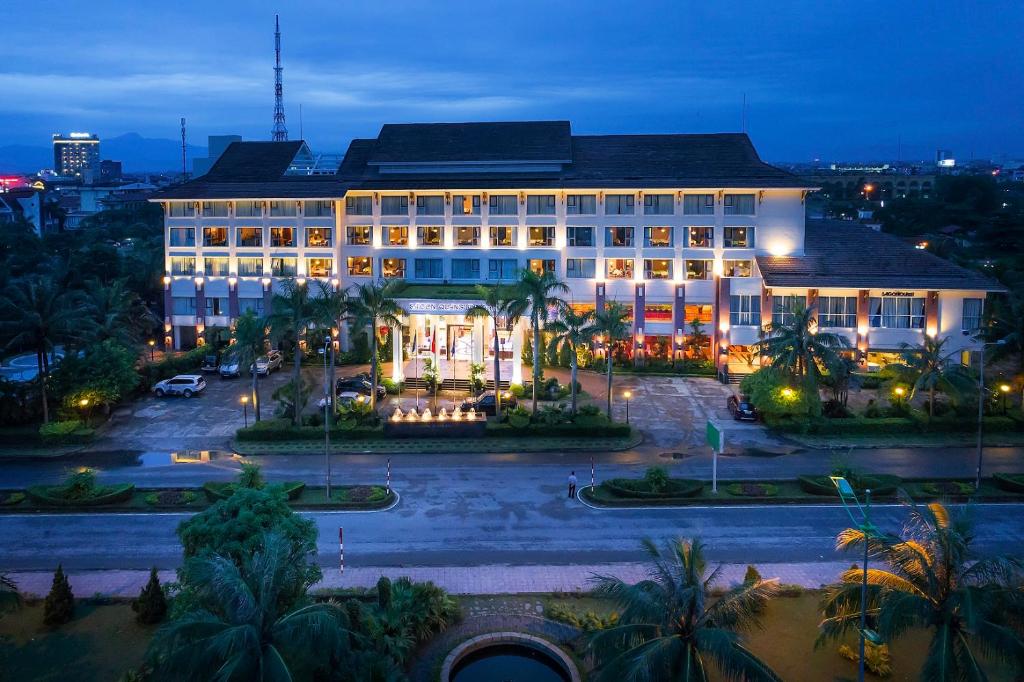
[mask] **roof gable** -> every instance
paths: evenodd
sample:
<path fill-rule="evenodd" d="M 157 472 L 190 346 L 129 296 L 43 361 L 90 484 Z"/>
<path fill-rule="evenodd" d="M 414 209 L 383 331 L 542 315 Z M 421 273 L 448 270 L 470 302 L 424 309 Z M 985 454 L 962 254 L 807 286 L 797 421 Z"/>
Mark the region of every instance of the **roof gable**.
<path fill-rule="evenodd" d="M 298 153 L 305 145 L 302 140 L 282 142 L 232 142 L 203 177 L 210 182 L 265 182 L 279 179 L 286 172 Z"/>
<path fill-rule="evenodd" d="M 387 124 L 381 127 L 373 152 L 366 162 L 370 165 L 413 163 L 506 162 L 567 162 L 571 160 L 571 134 L 569 121 L 528 121 L 514 122 L 435 123 L 425 124 Z"/>

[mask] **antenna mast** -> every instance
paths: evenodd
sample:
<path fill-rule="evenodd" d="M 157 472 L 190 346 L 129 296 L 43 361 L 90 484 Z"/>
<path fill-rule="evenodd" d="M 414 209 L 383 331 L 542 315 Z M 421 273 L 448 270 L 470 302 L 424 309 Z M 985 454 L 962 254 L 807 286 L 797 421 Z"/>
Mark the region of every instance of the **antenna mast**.
<path fill-rule="evenodd" d="M 279 26 L 279 16 L 275 14 L 275 101 L 272 134 L 272 141 L 288 141 L 288 133 L 285 124 L 285 116 L 283 104 L 283 94 L 281 56 L 281 37 Z"/>
<path fill-rule="evenodd" d="M 180 120 L 181 132 L 182 164 L 182 177 L 183 181 L 187 179 L 186 145 L 186 118 L 182 116 Z"/>

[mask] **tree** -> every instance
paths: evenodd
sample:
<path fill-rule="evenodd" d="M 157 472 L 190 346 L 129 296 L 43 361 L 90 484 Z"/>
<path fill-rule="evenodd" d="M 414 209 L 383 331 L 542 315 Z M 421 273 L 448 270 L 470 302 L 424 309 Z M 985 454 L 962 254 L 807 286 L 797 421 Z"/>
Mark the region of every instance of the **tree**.
<path fill-rule="evenodd" d="M 934 417 L 935 395 L 936 391 L 941 391 L 955 401 L 973 388 L 973 381 L 965 367 L 954 360 L 955 351 L 949 352 L 944 351 L 949 338 L 937 339 L 925 335 L 924 342 L 916 347 L 902 342 L 900 346 L 903 363 L 890 366 L 896 377 L 912 384 L 911 399 L 920 390 L 928 391 L 929 401 L 929 418 Z"/>
<path fill-rule="evenodd" d="M 150 625 L 159 623 L 165 618 L 168 608 L 165 594 L 159 580 L 156 567 L 152 567 L 149 580 L 142 590 L 139 597 L 132 604 L 132 608 L 135 612 L 137 622 L 144 625 Z"/>
<path fill-rule="evenodd" d="M 538 408 L 538 390 L 542 371 L 540 355 L 542 341 L 541 334 L 541 326 L 547 322 L 550 308 L 564 303 L 556 294 L 570 293 L 568 286 L 559 280 L 554 273 L 546 270 L 541 275 L 529 269 L 522 269 L 517 283 L 518 301 L 514 306 L 517 317 L 521 317 L 528 309 L 530 317 L 533 341 L 532 364 L 532 410 L 535 416 Z"/>
<path fill-rule="evenodd" d="M 1024 612 L 1024 596 L 1019 589 L 1021 560 L 1002 557 L 979 558 L 973 551 L 974 530 L 968 513 L 953 515 L 936 502 L 923 508 L 912 505 L 905 538 L 888 538 L 872 534 L 867 537 L 868 551 L 888 566 L 868 570 L 867 614 L 881 638 L 891 643 L 913 629 L 931 630 L 931 640 L 920 675 L 920 680 L 962 680 L 981 681 L 987 679 L 977 659 L 977 652 L 1015 664 L 1018 674 L 1024 670 L 1024 643 L 1020 628 L 1020 614 Z M 823 603 L 823 618 L 818 645 L 858 629 L 860 622 L 862 569 L 852 568 L 841 575 L 840 583 L 829 588 Z M 862 548 L 866 536 L 860 529 L 845 529 L 837 538 L 838 550 Z"/>
<path fill-rule="evenodd" d="M 1011 353 L 1017 356 L 1018 372 L 1024 372 L 1024 292 L 1019 291 L 1012 294 L 1006 299 L 997 304 L 992 319 L 992 326 L 985 333 L 986 340 L 999 343 L 992 344 L 991 359 L 997 360 Z"/>
<path fill-rule="evenodd" d="M 251 375 L 251 398 L 256 422 L 261 421 L 261 415 L 259 389 L 259 376 L 255 369 L 255 361 L 265 352 L 268 335 L 268 325 L 266 319 L 257 317 L 252 310 L 248 310 L 237 318 L 232 330 L 233 350 L 238 354 L 239 368 L 254 366 Z"/>
<path fill-rule="evenodd" d="M 106 406 L 114 404 L 131 394 L 141 380 L 136 368 L 137 355 L 110 337 L 98 344 L 90 346 L 84 354 L 68 353 L 52 374 L 51 383 L 55 395 L 59 396 L 69 411 L 77 411 L 81 400 L 88 400 L 90 406 Z"/>
<path fill-rule="evenodd" d="M 66 575 L 62 570 L 62 566 L 58 565 L 55 573 L 50 591 L 44 601 L 44 613 L 43 620 L 44 624 L 50 627 L 55 627 L 68 622 L 73 618 L 75 606 L 74 597 Z"/>
<path fill-rule="evenodd" d="M 320 326 L 327 329 L 326 336 L 330 339 L 334 329 L 340 329 L 341 325 L 347 318 L 349 310 L 349 297 L 347 289 L 336 288 L 326 282 L 318 281 L 319 295 L 314 301 L 316 310 L 315 317 L 316 323 Z M 328 386 L 328 394 L 332 396 L 335 384 L 335 345 L 332 341 L 330 347 Z"/>
<path fill-rule="evenodd" d="M 841 350 L 848 347 L 848 343 L 844 337 L 834 333 L 818 331 L 813 309 L 809 308 L 800 308 L 792 311 L 792 321 L 788 323 L 770 323 L 768 336 L 755 344 L 758 353 L 767 356 L 772 366 L 783 369 L 795 376 L 806 381 L 809 388 L 816 386 L 820 371 L 819 364 L 825 367 L 834 367 L 838 365 Z"/>
<path fill-rule="evenodd" d="M 678 539 L 667 542 L 663 551 L 650 540 L 645 538 L 642 545 L 653 564 L 650 578 L 631 585 L 611 576 L 595 576 L 596 594 L 616 602 L 620 615 L 618 625 L 600 631 L 591 637 L 589 648 L 600 660 L 600 680 L 669 680 L 685 682 L 704 682 L 709 679 L 708 664 L 713 662 L 726 678 L 752 682 L 780 680 L 774 672 L 744 646 L 741 632 L 759 625 L 761 614 L 768 600 L 778 592 L 776 581 L 754 580 L 740 584 L 712 603 L 710 591 L 718 577 L 719 568 L 709 573 L 701 542 Z"/>
<path fill-rule="evenodd" d="M 30 349 L 35 352 L 37 363 L 37 379 L 40 389 L 43 410 L 43 422 L 48 424 L 49 418 L 46 385 L 50 367 L 50 357 L 56 345 L 69 343 L 80 340 L 85 336 L 88 316 L 84 307 L 80 306 L 78 297 L 73 293 L 62 291 L 51 278 L 31 277 L 15 281 L 6 288 L 0 300 L 0 331 L 7 340 L 5 348 L 9 350 Z"/>
<path fill-rule="evenodd" d="M 571 409 L 574 416 L 577 411 L 577 397 L 578 349 L 585 347 L 592 341 L 595 331 L 594 324 L 594 314 L 591 310 L 578 314 L 570 305 L 562 305 L 559 317 L 546 327 L 552 336 L 549 346 L 551 352 L 555 352 L 559 348 L 568 349 L 571 372 Z"/>
<path fill-rule="evenodd" d="M 5 574 L 0 574 L 0 615 L 9 610 L 20 608 L 23 603 L 23 598 L 16 583 Z"/>
<path fill-rule="evenodd" d="M 613 374 L 612 347 L 615 341 L 629 337 L 631 331 L 626 319 L 628 312 L 623 305 L 613 301 L 605 305 L 604 309 L 595 313 L 592 331 L 596 334 L 604 337 L 605 343 L 605 357 L 607 377 L 607 411 L 608 419 L 612 420 L 612 390 Z"/>
<path fill-rule="evenodd" d="M 137 293 L 128 289 L 126 279 L 116 279 L 108 285 L 94 279 L 87 283 L 85 302 L 91 319 L 90 334 L 95 341 L 113 340 L 126 347 L 132 347 L 140 343 L 143 337 L 159 325 L 159 319 L 143 304 Z"/>
<path fill-rule="evenodd" d="M 302 352 L 302 343 L 316 315 L 315 307 L 309 296 L 306 282 L 295 279 L 286 279 L 281 282 L 283 294 L 275 293 L 273 297 L 273 312 L 267 319 L 272 337 L 279 339 L 291 336 L 294 341 L 294 363 L 292 375 L 292 386 L 300 386 Z M 301 402 L 294 400 L 293 421 L 295 426 L 301 426 Z"/>
<path fill-rule="evenodd" d="M 371 379 L 372 387 L 370 399 L 371 408 L 376 411 L 376 394 L 378 378 L 378 325 L 384 324 L 394 328 L 401 327 L 399 318 L 402 314 L 402 310 L 396 301 L 395 296 L 402 285 L 400 279 L 360 285 L 350 300 L 349 309 L 355 327 L 368 328 L 371 354 Z"/>
<path fill-rule="evenodd" d="M 465 314 L 468 319 L 490 317 L 492 321 L 492 333 L 496 416 L 501 419 L 500 358 L 500 350 L 499 327 L 502 320 L 508 329 L 513 330 L 520 317 L 518 300 L 515 290 L 506 286 L 485 287 L 477 284 L 476 291 L 482 302 L 474 305 L 467 310 Z"/>
<path fill-rule="evenodd" d="M 189 569 L 197 595 L 197 605 L 187 613 L 160 629 L 152 642 L 149 657 L 158 671 L 173 672 L 175 679 L 197 680 L 214 678 L 227 681 L 290 681 L 294 679 L 312 679 L 316 670 L 325 670 L 332 665 L 332 658 L 347 650 L 349 642 L 346 613 L 333 602 L 311 603 L 306 593 L 312 584 L 296 562 L 295 548 L 287 539 L 271 533 L 258 536 L 253 552 L 238 563 L 232 558 L 217 554 L 191 559 Z M 282 600 L 282 594 L 297 595 L 296 599 Z"/>
<path fill-rule="evenodd" d="M 704 331 L 704 325 L 700 320 L 699 316 L 695 316 L 690 323 L 690 329 L 689 344 L 693 353 L 704 358 L 703 349 L 710 339 Z"/>

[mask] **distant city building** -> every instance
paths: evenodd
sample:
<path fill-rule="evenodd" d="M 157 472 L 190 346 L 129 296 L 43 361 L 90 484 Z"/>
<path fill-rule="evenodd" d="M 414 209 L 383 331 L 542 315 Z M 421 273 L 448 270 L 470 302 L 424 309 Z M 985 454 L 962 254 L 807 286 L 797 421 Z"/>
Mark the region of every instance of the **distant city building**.
<path fill-rule="evenodd" d="M 123 173 L 121 161 L 105 160 L 101 160 L 99 170 L 99 181 L 102 183 L 108 183 L 120 181 Z"/>
<path fill-rule="evenodd" d="M 100 139 L 96 134 L 73 132 L 67 135 L 59 134 L 54 134 L 52 138 L 54 161 L 54 168 L 57 174 L 63 176 L 81 178 L 86 171 L 92 171 L 94 177 L 98 177 L 100 164 Z"/>
<path fill-rule="evenodd" d="M 32 225 L 36 234 L 41 236 L 45 228 L 42 197 L 41 193 L 30 187 L 21 187 L 0 193 L 0 224 L 7 222 L 14 222 L 18 217 L 22 217 Z"/>
<path fill-rule="evenodd" d="M 208 157 L 194 158 L 192 165 L 193 173 L 193 177 L 198 177 L 206 174 L 212 166 L 220 157 L 231 143 L 243 141 L 241 135 L 212 135 L 208 137 Z"/>
<path fill-rule="evenodd" d="M 936 152 L 936 166 L 940 168 L 953 168 L 957 165 L 955 159 L 951 150 L 943 149 L 938 149 Z"/>

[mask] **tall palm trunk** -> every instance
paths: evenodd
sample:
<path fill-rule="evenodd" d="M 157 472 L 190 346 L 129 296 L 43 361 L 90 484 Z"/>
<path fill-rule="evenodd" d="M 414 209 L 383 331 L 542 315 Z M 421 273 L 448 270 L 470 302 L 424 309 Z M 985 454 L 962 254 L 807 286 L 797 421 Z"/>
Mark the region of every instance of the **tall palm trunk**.
<path fill-rule="evenodd" d="M 532 372 L 533 376 L 533 388 L 532 393 L 533 413 L 536 414 L 538 407 L 538 389 L 540 366 L 539 344 L 541 343 L 540 334 L 540 325 L 539 316 L 535 315 L 532 320 L 533 332 L 532 356 L 533 364 Z"/>
<path fill-rule="evenodd" d="M 933 381 L 929 388 L 929 419 L 933 418 L 934 414 L 934 404 L 935 386 Z"/>
<path fill-rule="evenodd" d="M 497 326 L 497 321 L 495 320 L 493 326 L 494 365 L 494 387 L 495 393 L 496 415 L 497 420 L 501 421 L 501 401 L 500 378 L 500 356 L 499 351 L 500 347 Z"/>
<path fill-rule="evenodd" d="M 329 373 L 328 395 L 324 396 L 329 400 L 332 407 L 331 412 L 335 411 L 338 407 L 333 403 L 336 399 L 335 382 L 335 365 L 336 359 L 335 350 L 335 346 L 330 330 L 328 333 L 331 340 L 330 345 L 330 364 Z M 340 329 L 340 322 L 338 322 L 339 327 Z"/>
<path fill-rule="evenodd" d="M 301 330 L 297 330 L 296 333 L 294 355 L 294 363 L 292 380 L 293 392 L 294 425 L 297 427 L 301 425 L 300 390 L 301 362 L 301 347 L 300 343 L 301 337 Z"/>
<path fill-rule="evenodd" d="M 254 410 L 254 418 L 256 422 L 261 421 L 259 396 L 258 387 L 258 373 L 255 369 L 255 361 L 252 374 L 252 383 L 251 387 L 252 395 L 252 399 Z"/>
<path fill-rule="evenodd" d="M 370 334 L 371 364 L 371 391 L 370 402 L 372 411 L 376 411 L 377 364 L 378 364 L 377 350 L 376 323 L 376 318 L 374 318 L 371 325 Z"/>
<path fill-rule="evenodd" d="M 607 372 L 607 415 L 610 422 L 612 419 L 612 361 L 610 349 L 606 356 Z"/>
<path fill-rule="evenodd" d="M 571 410 L 573 415 L 575 416 L 577 412 L 577 367 L 578 363 L 575 349 L 572 349 L 572 355 L 570 359 L 571 377 Z"/>
<path fill-rule="evenodd" d="M 43 423 L 47 424 L 49 420 L 47 395 L 45 381 L 46 374 L 45 367 L 45 350 L 37 350 L 37 368 L 38 372 L 37 376 L 39 383 L 42 403 Z"/>

